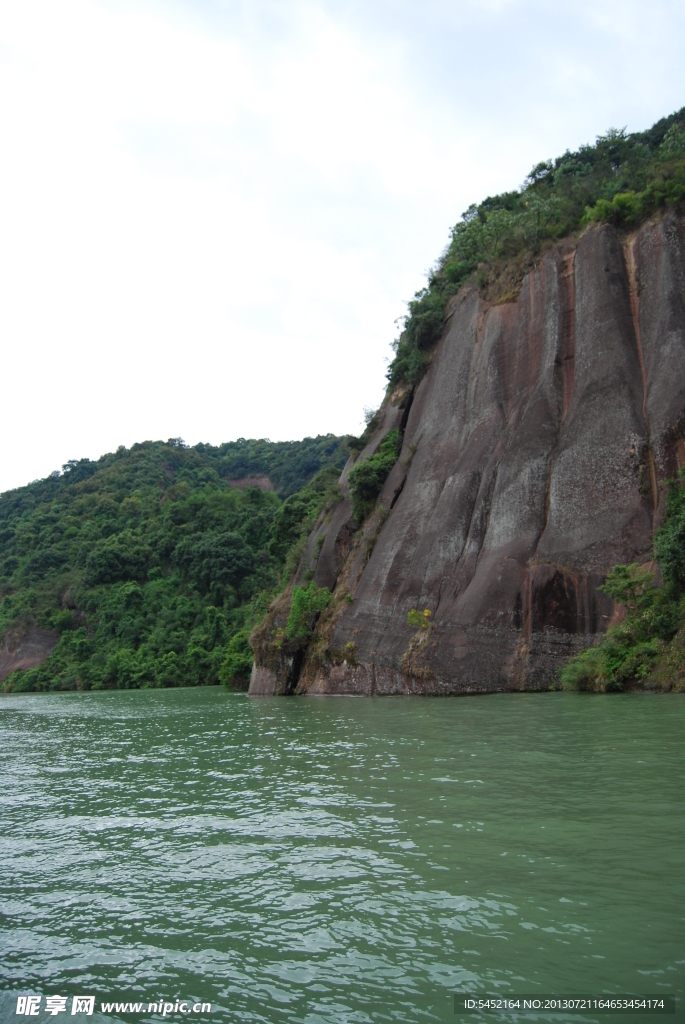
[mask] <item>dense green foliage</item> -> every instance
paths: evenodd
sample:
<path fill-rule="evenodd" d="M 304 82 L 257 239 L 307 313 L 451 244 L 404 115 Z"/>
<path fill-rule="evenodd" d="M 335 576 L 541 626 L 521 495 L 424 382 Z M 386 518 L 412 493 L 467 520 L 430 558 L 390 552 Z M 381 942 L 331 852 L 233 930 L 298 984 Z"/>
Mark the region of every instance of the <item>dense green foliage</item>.
<path fill-rule="evenodd" d="M 397 429 L 388 433 L 381 443 L 378 450 L 371 456 L 356 463 L 350 471 L 348 481 L 355 520 L 359 526 L 371 512 L 382 487 L 398 457 L 401 449 L 401 438 Z"/>
<path fill-rule="evenodd" d="M 500 300 L 513 290 L 544 245 L 571 234 L 592 221 L 605 221 L 631 227 L 664 205 L 685 206 L 685 107 L 644 132 L 627 135 L 624 130 L 611 130 L 593 144 L 534 167 L 520 190 L 501 194 L 469 207 L 451 233 L 451 240 L 429 277 L 428 285 L 411 300 L 401 337 L 395 342 L 395 357 L 387 372 L 391 388 L 403 382 L 415 384 L 426 370 L 430 351 L 444 330 L 446 304 L 465 280 L 478 271 L 478 284 L 486 288 L 491 281 Z"/>
<path fill-rule="evenodd" d="M 219 671 L 219 678 L 222 683 L 238 688 L 249 679 L 253 661 L 253 652 L 249 642 L 250 630 L 244 629 L 239 631 L 231 638 L 226 647 L 226 654 Z"/>
<path fill-rule="evenodd" d="M 248 634 L 297 562 L 297 554 L 323 505 L 336 498 L 338 473 L 347 456 L 343 440 L 331 436 L 284 444 L 244 440 L 214 448 L 202 444 L 190 449 L 177 440 L 138 444 L 95 461 L 71 461 L 61 473 L 0 496 L 0 637 L 10 629 L 35 624 L 62 634 L 52 656 L 38 668 L 10 675 L 3 688 L 16 690 L 161 686 L 223 682 L 245 685 L 252 663 Z M 235 489 L 224 480 L 267 471 L 287 497 L 255 488 Z"/>
<path fill-rule="evenodd" d="M 293 586 L 291 607 L 286 625 L 285 633 L 288 640 L 305 642 L 311 639 L 313 626 L 318 616 L 330 603 L 332 599 L 332 593 L 326 588 L 319 588 L 312 580 L 307 586 Z"/>
<path fill-rule="evenodd" d="M 585 651 L 570 661 L 562 671 L 562 684 L 567 688 L 597 691 L 621 690 L 627 687 L 645 685 L 661 688 L 685 688 L 685 475 L 681 475 L 680 480 L 670 486 L 665 523 L 656 533 L 654 546 L 661 573 L 661 584 L 657 585 L 655 571 L 637 564 L 616 566 L 609 574 L 602 590 L 625 606 L 627 615 L 623 622 L 611 628 L 596 646 Z"/>

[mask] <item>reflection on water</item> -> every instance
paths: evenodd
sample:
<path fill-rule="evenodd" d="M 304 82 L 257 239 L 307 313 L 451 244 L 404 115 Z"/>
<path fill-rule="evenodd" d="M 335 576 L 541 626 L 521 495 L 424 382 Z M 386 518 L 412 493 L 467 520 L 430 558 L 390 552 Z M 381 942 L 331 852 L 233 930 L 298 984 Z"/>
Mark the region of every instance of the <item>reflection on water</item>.
<path fill-rule="evenodd" d="M 209 1020 L 263 1022 L 392 1022 L 452 1021 L 455 990 L 521 992 L 682 992 L 685 961 L 684 698 L 677 696 L 502 695 L 479 699 L 252 699 L 211 689 L 152 692 L 13 696 L 0 701 L 0 887 L 2 926 L 0 1019 L 15 1020 L 16 993 L 97 994 L 95 1020 L 132 1019 L 99 1012 L 100 1002 L 189 998 L 214 1004 Z"/>

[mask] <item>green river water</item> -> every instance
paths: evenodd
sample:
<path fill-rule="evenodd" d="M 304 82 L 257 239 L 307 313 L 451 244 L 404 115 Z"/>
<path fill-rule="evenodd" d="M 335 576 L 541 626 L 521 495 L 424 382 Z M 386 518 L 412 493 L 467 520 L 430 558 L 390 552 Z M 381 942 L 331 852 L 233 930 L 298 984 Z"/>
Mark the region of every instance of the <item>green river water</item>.
<path fill-rule="evenodd" d="M 454 1013 L 454 993 L 669 993 L 677 996 L 675 1020 L 682 1020 L 685 971 L 685 698 L 678 695 L 583 696 L 563 693 L 495 695 L 481 698 L 261 699 L 206 689 L 12 696 L 0 699 L 0 1021 L 161 1021 L 161 1015 L 102 1012 L 102 1001 L 174 1001 L 166 1020 L 331 1024 L 503 1020 L 500 1016 Z M 17 996 L 41 994 L 39 1017 L 16 1016 Z M 506 1020 L 618 1020 L 592 1013 L 581 1016 L 510 1015 Z M 95 1014 L 71 1015 L 72 996 L 95 994 Z M 211 1002 L 211 1011 L 183 1017 L 175 1000 Z M 68 996 L 66 1011 L 46 1017 L 45 996 Z M 627 1020 L 660 1020 L 640 1014 Z"/>

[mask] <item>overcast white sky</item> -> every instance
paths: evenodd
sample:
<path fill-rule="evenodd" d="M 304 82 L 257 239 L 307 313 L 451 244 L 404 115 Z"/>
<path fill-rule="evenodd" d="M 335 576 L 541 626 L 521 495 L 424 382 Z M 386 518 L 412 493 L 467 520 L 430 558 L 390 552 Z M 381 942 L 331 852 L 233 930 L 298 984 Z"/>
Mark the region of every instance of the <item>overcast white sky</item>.
<path fill-rule="evenodd" d="M 363 407 L 379 404 L 397 319 L 447 241 L 449 228 L 472 201 L 519 185 L 534 163 L 589 141 L 612 125 L 638 131 L 685 104 L 685 4 L 680 0 L 363 0 L 19 0 L 0 0 L 0 333 L 2 356 L 0 491 L 46 475 L 70 458 L 95 457 L 138 440 L 174 437 L 215 443 L 243 436 L 282 439 L 359 430 Z"/>

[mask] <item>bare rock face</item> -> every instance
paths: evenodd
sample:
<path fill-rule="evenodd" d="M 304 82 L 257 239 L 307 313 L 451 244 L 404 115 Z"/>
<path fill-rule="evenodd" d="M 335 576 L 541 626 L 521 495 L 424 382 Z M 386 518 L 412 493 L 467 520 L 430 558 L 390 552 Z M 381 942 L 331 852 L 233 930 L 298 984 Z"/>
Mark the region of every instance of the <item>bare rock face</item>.
<path fill-rule="evenodd" d="M 4 681 L 12 672 L 18 669 L 26 670 L 38 666 L 51 655 L 59 639 L 59 633 L 34 626 L 26 626 L 18 625 L 13 627 L 6 633 L 3 645 L 0 651 L 0 682 Z"/>
<path fill-rule="evenodd" d="M 388 403 L 385 420 L 371 448 L 405 419 L 402 453 L 379 497 L 375 514 L 357 533 L 347 497 L 312 536 L 299 570 L 335 591 L 335 609 L 327 632 L 328 656 L 303 654 L 297 680 L 284 685 L 276 668 L 260 692 L 356 693 L 466 693 L 550 687 L 566 658 L 594 641 L 618 611 L 598 589 L 612 565 L 649 559 L 654 529 L 663 517 L 664 481 L 675 474 L 685 459 L 685 255 L 682 222 L 672 212 L 626 239 L 608 225 L 587 230 L 573 250 L 563 246 L 548 253 L 525 279 L 517 302 L 486 308 L 475 287 L 467 285 L 453 301 L 445 333 L 408 411 Z M 426 630 L 407 625 L 409 610 L 430 611 Z M 255 674 L 260 672 L 264 651 L 257 650 Z M 316 534 L 325 536 L 316 560 Z"/>

